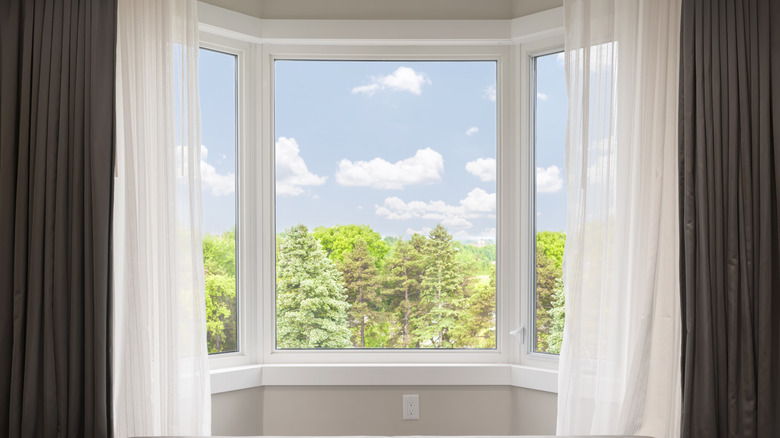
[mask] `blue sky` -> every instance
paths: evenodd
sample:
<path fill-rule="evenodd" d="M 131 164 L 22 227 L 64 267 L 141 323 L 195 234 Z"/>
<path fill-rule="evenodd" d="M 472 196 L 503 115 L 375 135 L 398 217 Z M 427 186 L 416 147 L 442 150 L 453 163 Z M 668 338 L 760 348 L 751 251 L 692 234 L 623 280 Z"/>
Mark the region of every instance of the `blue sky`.
<path fill-rule="evenodd" d="M 277 232 L 301 222 L 310 227 L 344 224 L 367 224 L 383 235 L 408 237 L 412 232 L 425 232 L 440 222 L 459 240 L 495 239 L 495 200 L 496 114 L 495 91 L 496 66 L 495 62 L 358 62 L 336 61 L 277 61 L 275 67 L 275 122 L 277 193 Z M 203 155 L 204 227 L 207 232 L 219 232 L 232 226 L 235 216 L 235 57 L 203 50 L 200 55 L 200 77 Z M 539 184 L 537 229 L 563 230 L 565 225 L 563 174 L 563 139 L 566 105 L 562 63 L 553 55 L 540 60 L 537 111 L 537 176 Z"/>

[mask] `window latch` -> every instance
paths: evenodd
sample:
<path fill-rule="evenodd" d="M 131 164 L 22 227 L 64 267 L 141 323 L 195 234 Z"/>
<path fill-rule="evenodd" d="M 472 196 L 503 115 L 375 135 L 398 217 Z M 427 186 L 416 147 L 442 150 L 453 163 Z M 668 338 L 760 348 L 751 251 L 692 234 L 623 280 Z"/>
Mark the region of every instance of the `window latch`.
<path fill-rule="evenodd" d="M 511 331 L 510 330 L 510 335 L 514 336 L 518 343 L 523 344 L 524 344 L 525 338 L 525 326 L 521 326 Z"/>

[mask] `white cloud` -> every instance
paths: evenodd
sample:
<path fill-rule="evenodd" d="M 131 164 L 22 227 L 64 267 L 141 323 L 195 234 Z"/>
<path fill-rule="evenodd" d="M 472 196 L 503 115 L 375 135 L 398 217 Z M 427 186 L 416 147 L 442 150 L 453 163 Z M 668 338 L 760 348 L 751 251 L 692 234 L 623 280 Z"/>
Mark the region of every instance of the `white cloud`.
<path fill-rule="evenodd" d="M 429 234 L 432 229 L 431 227 L 423 227 L 419 230 L 414 230 L 410 228 L 406 228 L 406 234 L 408 235 L 419 234 L 423 236 L 425 236 Z"/>
<path fill-rule="evenodd" d="M 208 155 L 208 148 L 201 144 L 200 153 L 200 174 L 202 187 L 204 191 L 209 190 L 213 196 L 219 196 L 228 195 L 235 192 L 235 172 L 230 172 L 223 174 L 218 173 L 215 167 L 207 161 Z M 182 157 L 182 146 L 176 146 L 177 178 L 182 179 L 186 177 L 182 175 L 181 168 L 181 159 L 187 160 L 186 148 Z"/>
<path fill-rule="evenodd" d="M 442 201 L 432 201 L 428 202 L 416 201 L 406 202 L 397 197 L 386 198 L 383 204 L 375 206 L 375 213 L 388 219 L 405 220 L 419 218 L 437 221 L 449 228 L 459 228 L 463 229 L 470 228 L 473 224 L 467 219 L 472 219 L 484 217 L 493 217 L 496 209 L 496 194 L 486 192 L 478 187 L 469 192 L 465 198 L 459 201 L 459 205 L 449 205 Z"/>
<path fill-rule="evenodd" d="M 286 195 L 297 196 L 303 193 L 305 186 L 318 186 L 324 184 L 327 178 L 318 176 L 309 171 L 303 159 L 300 155 L 300 148 L 294 138 L 290 138 L 280 137 L 276 143 L 276 191 L 277 195 Z"/>
<path fill-rule="evenodd" d="M 548 96 L 544 93 L 540 92 L 537 92 L 537 99 L 541 101 L 546 101 L 548 100 Z"/>
<path fill-rule="evenodd" d="M 440 181 L 444 168 L 442 155 L 429 148 L 418 150 L 414 156 L 392 163 L 380 158 L 375 158 L 370 161 L 352 161 L 345 159 L 340 161 L 336 175 L 336 181 L 340 184 L 346 186 L 364 186 L 381 189 L 400 189 L 407 185 L 414 184 L 422 184 Z"/>
<path fill-rule="evenodd" d="M 472 231 L 460 230 L 453 233 L 453 237 L 458 240 L 489 240 L 496 241 L 496 228 L 487 228 L 480 231 Z"/>
<path fill-rule="evenodd" d="M 557 166 L 553 165 L 546 168 L 536 167 L 536 186 L 537 192 L 543 193 L 556 192 L 560 190 L 563 185 L 563 181 L 560 175 L 560 170 Z"/>
<path fill-rule="evenodd" d="M 495 102 L 496 100 L 496 85 L 494 84 L 489 86 L 483 91 L 483 97 L 491 101 Z"/>
<path fill-rule="evenodd" d="M 496 181 L 496 160 L 492 158 L 477 158 L 479 159 L 467 163 L 465 167 L 468 172 L 478 177 L 482 181 Z"/>
<path fill-rule="evenodd" d="M 556 58 L 557 62 L 561 65 L 564 65 L 565 61 L 564 52 L 559 52 L 556 56 Z"/>
<path fill-rule="evenodd" d="M 419 73 L 411 68 L 402 66 L 395 70 L 392 74 L 384 76 L 372 76 L 370 84 L 355 87 L 351 90 L 352 94 L 363 94 L 371 96 L 377 91 L 388 89 L 394 91 L 406 91 L 416 95 L 421 95 L 423 85 L 431 85 L 432 83 L 425 73 Z"/>
<path fill-rule="evenodd" d="M 470 127 L 466 132 L 467 137 L 468 136 L 471 136 L 479 131 L 479 128 L 477 127 Z"/>

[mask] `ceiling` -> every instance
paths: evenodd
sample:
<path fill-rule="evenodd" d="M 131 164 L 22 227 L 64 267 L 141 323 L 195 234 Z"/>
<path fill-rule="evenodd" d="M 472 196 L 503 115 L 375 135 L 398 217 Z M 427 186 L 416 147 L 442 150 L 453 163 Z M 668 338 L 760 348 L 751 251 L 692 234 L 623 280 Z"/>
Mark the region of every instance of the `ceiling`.
<path fill-rule="evenodd" d="M 404 20 L 421 19 L 430 20 L 445 19 L 449 20 L 468 19 L 511 19 L 562 6 L 562 0 L 202 0 L 203 2 L 259 18 L 274 19 L 363 19 Z"/>

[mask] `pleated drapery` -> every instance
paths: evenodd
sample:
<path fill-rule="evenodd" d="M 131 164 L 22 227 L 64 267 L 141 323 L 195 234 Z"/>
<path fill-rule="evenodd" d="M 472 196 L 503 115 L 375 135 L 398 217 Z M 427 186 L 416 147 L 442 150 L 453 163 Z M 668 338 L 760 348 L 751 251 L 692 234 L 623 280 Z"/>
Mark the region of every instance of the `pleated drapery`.
<path fill-rule="evenodd" d="M 111 374 L 110 370 L 111 330 L 111 202 L 113 179 L 114 143 L 116 1 L 108 0 L 8 0 L 0 3 L 0 437 L 108 437 L 111 432 Z"/>
<path fill-rule="evenodd" d="M 683 0 L 681 29 L 680 114 L 679 152 L 680 182 L 681 287 L 683 326 L 682 370 L 683 374 L 682 437 L 780 437 L 780 37 L 780 2 L 773 0 Z"/>

